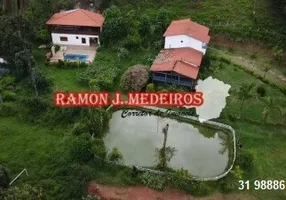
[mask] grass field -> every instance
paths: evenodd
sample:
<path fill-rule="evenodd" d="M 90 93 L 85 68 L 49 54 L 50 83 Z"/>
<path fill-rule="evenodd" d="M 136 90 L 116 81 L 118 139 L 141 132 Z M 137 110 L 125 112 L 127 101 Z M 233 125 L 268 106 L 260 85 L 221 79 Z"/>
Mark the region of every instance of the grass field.
<path fill-rule="evenodd" d="M 248 27 L 259 27 L 265 30 L 273 31 L 273 28 L 282 34 L 281 26 L 283 19 L 274 11 L 270 0 L 262 0 L 258 1 L 252 0 L 215 0 L 201 1 L 175 0 L 157 1 L 147 0 L 143 1 L 137 0 L 133 1 L 127 0 L 116 0 L 115 4 L 126 10 L 135 9 L 141 13 L 146 13 L 155 18 L 157 9 L 164 8 L 174 13 L 176 17 L 174 18 L 182 18 L 187 17 L 201 23 L 204 23 L 211 27 L 217 27 L 217 30 L 227 30 L 231 32 L 243 33 Z M 255 15 L 256 21 L 253 17 L 253 11 L 255 11 Z M 281 20 L 276 20 L 281 18 Z"/>
<path fill-rule="evenodd" d="M 37 176 L 41 169 L 45 164 L 43 163 L 56 149 L 60 149 L 61 147 L 62 140 L 66 133 L 67 133 L 65 129 L 56 128 L 50 127 L 43 127 L 42 125 L 32 124 L 18 119 L 14 117 L 9 117 L 5 118 L 1 117 L 0 120 L 0 139 L 1 143 L 0 148 L 0 162 L 6 164 L 10 171 L 11 177 L 15 177 L 19 173 L 25 168 L 27 169 L 30 176 L 26 177 L 24 174 L 18 181 L 21 182 L 28 179 L 29 180 L 37 179 Z"/>

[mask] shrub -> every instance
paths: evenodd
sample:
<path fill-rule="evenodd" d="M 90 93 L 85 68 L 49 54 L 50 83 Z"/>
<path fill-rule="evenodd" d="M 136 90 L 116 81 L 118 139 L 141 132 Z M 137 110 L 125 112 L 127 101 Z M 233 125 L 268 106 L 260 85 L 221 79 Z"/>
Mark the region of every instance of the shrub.
<path fill-rule="evenodd" d="M 165 176 L 164 178 L 162 175 L 154 174 L 150 172 L 147 171 L 140 175 L 140 179 L 141 183 L 150 188 L 153 189 L 160 191 L 161 191 L 165 188 L 166 184 Z"/>
<path fill-rule="evenodd" d="M 252 152 L 251 152 L 247 150 L 241 150 L 237 153 L 236 164 L 239 166 L 243 169 L 245 170 L 249 170 L 252 169 L 253 165 L 254 156 L 253 156 Z"/>
<path fill-rule="evenodd" d="M 170 91 L 164 88 L 159 91 L 165 93 L 168 92 Z"/>
<path fill-rule="evenodd" d="M 39 30 L 38 37 L 39 39 L 45 42 L 50 40 L 50 35 L 49 31 L 45 28 L 43 28 Z"/>
<path fill-rule="evenodd" d="M 9 186 L 10 179 L 9 177 L 8 170 L 4 167 L 0 165 L 0 190 L 3 188 L 8 188 Z"/>
<path fill-rule="evenodd" d="M 207 196 L 211 194 L 215 191 L 215 189 L 214 185 L 210 182 L 198 182 L 191 185 L 191 191 L 192 195 L 197 196 Z"/>
<path fill-rule="evenodd" d="M 236 118 L 235 114 L 230 113 L 229 115 L 228 113 L 228 119 L 233 122 L 235 122 L 237 120 L 237 116 Z"/>
<path fill-rule="evenodd" d="M 0 116 L 8 117 L 6 116 L 12 116 L 18 113 L 18 109 L 13 103 L 9 102 L 4 102 L 6 103 L 0 103 Z"/>
<path fill-rule="evenodd" d="M 111 62 L 105 62 L 107 61 L 102 62 L 98 61 L 99 62 L 94 64 L 88 67 L 87 68 L 84 72 L 80 74 L 78 79 L 81 83 L 86 84 L 88 84 L 93 90 L 98 89 L 95 91 L 100 90 L 110 90 L 114 85 L 114 80 L 118 73 L 118 70 L 115 65 Z"/>
<path fill-rule="evenodd" d="M 88 132 L 88 128 L 87 128 L 86 124 L 80 122 L 76 122 L 78 123 L 75 123 L 72 129 L 72 134 L 76 135 L 77 136 L 83 133 L 87 133 Z"/>
<path fill-rule="evenodd" d="M 231 61 L 230 60 L 223 57 L 222 58 L 221 56 L 220 61 L 227 64 L 231 64 Z"/>
<path fill-rule="evenodd" d="M 233 178 L 232 180 L 231 175 L 227 175 L 227 176 L 223 178 L 220 180 L 219 181 L 219 188 L 222 193 L 229 193 L 235 191 L 237 188 L 236 183 L 235 185 Z"/>
<path fill-rule="evenodd" d="M 101 200 L 102 198 L 101 197 L 97 195 L 93 196 L 87 195 L 86 197 L 82 197 L 82 200 Z"/>
<path fill-rule="evenodd" d="M 111 152 L 108 156 L 108 160 L 114 162 L 119 162 L 123 160 L 123 157 L 121 153 L 118 149 L 119 148 L 114 147 Z"/>
<path fill-rule="evenodd" d="M 141 38 L 138 32 L 134 32 L 136 33 L 130 34 L 126 37 L 124 41 L 124 45 L 127 49 L 131 50 L 134 49 L 138 49 L 141 45 Z"/>
<path fill-rule="evenodd" d="M 168 177 L 168 181 L 172 186 L 176 187 L 180 187 L 179 188 L 186 192 L 190 192 L 190 191 L 192 176 L 188 171 L 188 170 L 181 168 L 183 169 L 177 170 L 175 170 L 175 171 L 169 179 Z"/>
<path fill-rule="evenodd" d="M 257 92 L 260 96 L 261 97 L 265 97 L 266 93 L 266 91 L 263 85 L 259 85 L 261 86 L 258 86 L 256 92 L 257 90 Z"/>
<path fill-rule="evenodd" d="M 75 137 L 71 142 L 70 148 L 69 152 L 71 160 L 75 161 L 76 162 L 83 163 L 87 162 L 92 159 L 93 155 L 91 138 L 90 137 L 88 134 L 82 134 L 82 135 Z"/>
<path fill-rule="evenodd" d="M 149 83 L 146 88 L 146 91 L 149 92 L 155 92 L 155 85 L 153 83 Z"/>
<path fill-rule="evenodd" d="M 1 79 L 0 80 L 0 91 L 5 89 L 9 86 L 14 85 L 15 81 L 15 78 L 11 76 L 7 76 Z"/>
<path fill-rule="evenodd" d="M 229 193 L 237 190 L 238 186 L 238 181 L 242 179 L 242 176 L 243 172 L 240 168 L 239 166 L 235 166 L 227 176 L 219 180 L 220 191 L 223 193 Z"/>
<path fill-rule="evenodd" d="M 9 91 L 4 91 L 2 95 L 3 101 L 15 101 L 16 99 L 16 93 Z"/>
<path fill-rule="evenodd" d="M 123 47 L 119 48 L 117 52 L 117 56 L 119 60 L 128 58 L 129 56 L 129 51 L 125 48 L 121 48 Z"/>
<path fill-rule="evenodd" d="M 93 152 L 98 156 L 103 159 L 105 159 L 107 154 L 106 146 L 105 145 L 103 140 L 101 139 L 97 139 L 96 137 L 93 141 Z"/>
<path fill-rule="evenodd" d="M 149 78 L 149 73 L 147 67 L 142 65 L 136 65 L 132 67 L 124 73 L 121 79 L 121 86 L 123 90 L 131 92 L 140 91 L 147 85 Z"/>
<path fill-rule="evenodd" d="M 55 45 L 55 52 L 58 52 L 60 50 L 60 46 L 59 45 Z"/>
<path fill-rule="evenodd" d="M 25 185 L 11 187 L 5 191 L 3 193 L 1 196 L 4 196 L 4 199 L 11 200 L 15 199 L 32 200 L 44 200 L 45 198 L 42 189 L 39 189 L 27 184 L 23 184 Z"/>

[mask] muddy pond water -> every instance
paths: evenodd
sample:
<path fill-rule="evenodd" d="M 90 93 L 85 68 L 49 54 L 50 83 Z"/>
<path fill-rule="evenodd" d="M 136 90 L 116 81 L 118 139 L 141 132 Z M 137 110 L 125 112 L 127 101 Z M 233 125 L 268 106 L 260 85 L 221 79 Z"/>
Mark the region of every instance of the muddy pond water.
<path fill-rule="evenodd" d="M 223 173 L 227 166 L 229 158 L 229 139 L 225 133 L 217 130 L 187 123 L 177 122 L 179 121 L 169 118 L 163 118 L 155 115 L 147 116 L 131 116 L 122 118 L 122 109 L 113 113 L 109 126 L 109 133 L 105 136 L 104 141 L 106 146 L 110 151 L 113 147 L 117 147 L 122 154 L 124 159 L 124 163 L 129 165 L 148 166 L 153 166 L 156 164 L 155 159 L 155 149 L 162 147 L 164 137 L 162 133 L 162 129 L 168 122 L 169 128 L 167 142 L 167 146 L 175 147 L 177 151 L 168 166 L 175 169 L 186 168 L 192 175 L 200 177 L 212 177 Z"/>

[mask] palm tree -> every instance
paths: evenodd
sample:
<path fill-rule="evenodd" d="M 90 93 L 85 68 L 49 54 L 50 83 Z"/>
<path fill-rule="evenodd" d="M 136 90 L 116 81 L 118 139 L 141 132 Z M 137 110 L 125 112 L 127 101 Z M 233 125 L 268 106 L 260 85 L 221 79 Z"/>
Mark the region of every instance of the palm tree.
<path fill-rule="evenodd" d="M 169 124 L 165 124 L 167 125 L 162 129 L 162 132 L 164 135 L 163 145 L 162 148 L 156 148 L 156 156 L 158 161 L 158 165 L 157 165 L 159 169 L 165 170 L 167 167 L 167 163 L 170 162 L 170 161 L 174 155 L 176 151 L 177 150 L 173 147 L 166 147 L 168 132 Z"/>
<path fill-rule="evenodd" d="M 280 116 L 284 115 L 282 114 L 282 110 L 281 107 L 275 104 L 273 99 L 270 97 L 265 98 L 263 99 L 265 104 L 267 105 L 264 108 L 262 113 L 263 117 L 263 122 L 266 122 L 268 118 L 270 113 L 275 110 L 277 110 L 279 112 Z"/>
<path fill-rule="evenodd" d="M 253 95 L 252 91 L 255 85 L 254 83 L 249 84 L 245 83 L 243 83 L 240 87 L 237 93 L 238 94 L 238 98 L 242 101 L 240 110 L 240 114 L 238 118 L 240 119 L 242 115 L 244 108 L 244 104 L 246 99 L 247 100 L 254 96 Z"/>

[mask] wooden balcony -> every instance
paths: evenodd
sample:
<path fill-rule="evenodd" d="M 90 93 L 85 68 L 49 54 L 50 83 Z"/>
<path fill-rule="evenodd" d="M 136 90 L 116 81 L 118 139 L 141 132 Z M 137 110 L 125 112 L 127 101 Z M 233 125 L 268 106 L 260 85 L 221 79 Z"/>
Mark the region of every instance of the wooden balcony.
<path fill-rule="evenodd" d="M 93 28 L 77 27 L 73 27 L 69 28 L 65 27 L 56 27 L 50 31 L 53 33 L 67 34 L 84 35 L 95 35 L 99 36 L 100 32 L 100 29 L 98 28 Z"/>
<path fill-rule="evenodd" d="M 167 74 L 163 74 L 166 76 L 162 76 L 162 73 L 159 75 L 155 73 L 153 73 L 151 77 L 153 81 L 157 81 L 167 83 L 183 86 L 189 87 L 193 87 L 194 85 L 194 80 L 190 79 L 189 81 L 183 80 L 182 81 L 180 76 L 173 76 L 173 78 L 168 77 L 168 75 Z"/>

